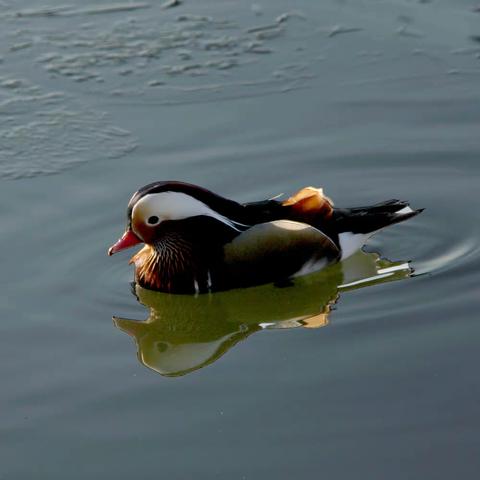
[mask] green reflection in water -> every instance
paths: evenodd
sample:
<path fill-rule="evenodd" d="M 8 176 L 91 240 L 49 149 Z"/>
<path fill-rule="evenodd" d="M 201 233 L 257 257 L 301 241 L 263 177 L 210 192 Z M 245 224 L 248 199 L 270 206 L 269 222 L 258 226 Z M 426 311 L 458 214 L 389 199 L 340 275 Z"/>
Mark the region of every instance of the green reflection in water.
<path fill-rule="evenodd" d="M 319 328 L 327 325 L 329 312 L 341 292 L 408 277 L 412 272 L 408 264 L 403 262 L 390 262 L 373 253 L 360 252 L 349 259 L 327 268 L 320 272 L 296 279 L 293 285 L 281 288 L 270 284 L 257 287 L 195 296 L 169 294 L 147 290 L 135 285 L 135 292 L 139 301 L 149 309 L 149 317 L 144 321 L 113 317 L 115 326 L 133 337 L 137 345 L 139 362 L 164 376 L 172 377 L 184 375 L 213 363 L 225 354 L 232 347 L 252 334 L 261 330 L 285 328 Z"/>

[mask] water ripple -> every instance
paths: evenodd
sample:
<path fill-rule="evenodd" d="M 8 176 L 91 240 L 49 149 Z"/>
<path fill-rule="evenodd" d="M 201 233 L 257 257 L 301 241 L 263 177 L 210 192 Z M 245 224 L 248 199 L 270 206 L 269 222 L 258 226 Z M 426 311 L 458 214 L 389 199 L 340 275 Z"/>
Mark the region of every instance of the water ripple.
<path fill-rule="evenodd" d="M 0 141 L 2 145 L 2 154 L 0 158 L 0 178 L 16 179 L 57 173 L 82 163 L 103 158 L 116 158 L 131 152 L 137 145 L 130 132 L 108 124 L 108 114 L 83 106 L 63 92 L 47 92 L 23 79 L 0 77 Z"/>

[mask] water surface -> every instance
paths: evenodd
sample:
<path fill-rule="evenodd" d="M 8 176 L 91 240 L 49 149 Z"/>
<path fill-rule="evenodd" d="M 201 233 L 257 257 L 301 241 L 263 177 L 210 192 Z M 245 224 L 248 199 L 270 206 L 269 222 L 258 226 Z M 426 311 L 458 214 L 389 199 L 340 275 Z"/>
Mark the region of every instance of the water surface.
<path fill-rule="evenodd" d="M 473 478 L 479 469 L 479 305 L 480 53 L 480 16 L 470 1 L 336 1 L 191 2 L 167 9 L 154 2 L 51 2 L 43 7 L 30 0 L 0 1 L 0 246 L 2 253 L 0 316 L 1 361 L 0 479 L 123 477 L 275 479 L 325 477 L 337 479 Z M 342 290 L 336 287 L 376 275 L 391 264 L 365 253 L 369 270 L 346 279 L 343 267 L 284 289 L 261 287 L 260 291 L 230 293 L 202 305 L 132 294 L 128 252 L 109 259 L 105 251 L 123 230 L 127 199 L 142 184 L 161 179 L 177 179 L 200 184 L 242 202 L 265 198 L 312 184 L 323 187 L 339 206 L 355 206 L 399 197 L 427 210 L 420 216 L 376 235 L 366 248 L 399 265 L 409 261 L 415 273 L 402 269 L 393 277 Z M 173 346 L 194 346 L 171 358 L 164 354 Z M 161 323 L 147 323 L 158 309 Z"/>

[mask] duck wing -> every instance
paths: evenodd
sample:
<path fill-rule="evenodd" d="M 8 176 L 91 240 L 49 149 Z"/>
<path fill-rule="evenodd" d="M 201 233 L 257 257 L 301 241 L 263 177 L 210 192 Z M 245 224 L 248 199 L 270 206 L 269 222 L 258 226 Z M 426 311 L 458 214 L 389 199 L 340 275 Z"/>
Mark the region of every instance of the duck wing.
<path fill-rule="evenodd" d="M 231 242 L 224 245 L 224 275 L 228 283 L 236 287 L 256 285 L 273 282 L 281 282 L 293 277 L 319 270 L 332 263 L 336 262 L 340 257 L 340 251 L 336 244 L 324 233 L 312 226 L 305 223 L 282 219 L 255 225 L 234 238 Z"/>
<path fill-rule="evenodd" d="M 343 251 L 342 259 L 347 257 L 363 246 L 366 240 L 377 231 L 387 226 L 404 221 L 420 213 L 424 209 L 412 209 L 407 202 L 394 199 L 363 207 L 349 208 L 335 208 L 331 199 L 325 196 L 321 188 L 305 187 L 283 202 L 273 199 L 247 204 L 243 206 L 255 223 L 255 217 L 268 221 L 279 219 L 286 219 L 308 224 L 325 234 Z"/>

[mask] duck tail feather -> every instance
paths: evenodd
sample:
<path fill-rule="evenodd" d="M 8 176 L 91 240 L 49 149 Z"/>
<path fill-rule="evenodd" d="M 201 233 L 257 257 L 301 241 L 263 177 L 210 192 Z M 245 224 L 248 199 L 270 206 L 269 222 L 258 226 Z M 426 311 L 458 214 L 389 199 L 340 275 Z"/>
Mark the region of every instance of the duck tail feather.
<path fill-rule="evenodd" d="M 390 200 L 370 206 L 345 209 L 335 209 L 334 216 L 338 232 L 348 232 L 366 234 L 372 233 L 390 225 L 396 224 L 420 214 L 425 209 L 412 209 L 407 201 Z"/>

